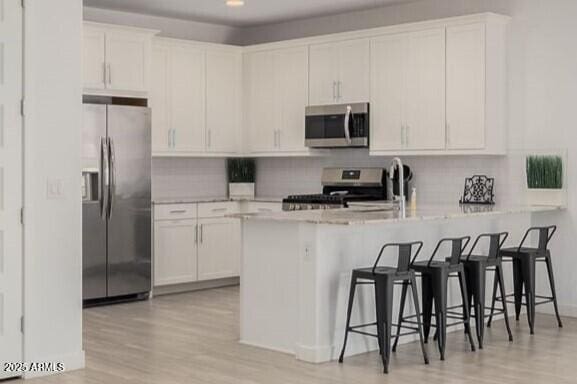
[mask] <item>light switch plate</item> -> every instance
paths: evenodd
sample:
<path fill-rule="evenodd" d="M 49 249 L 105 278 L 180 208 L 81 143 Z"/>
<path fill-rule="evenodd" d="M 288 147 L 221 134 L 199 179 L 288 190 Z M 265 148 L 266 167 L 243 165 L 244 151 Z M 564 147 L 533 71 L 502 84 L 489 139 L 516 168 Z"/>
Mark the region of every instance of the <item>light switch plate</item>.
<path fill-rule="evenodd" d="M 62 179 L 49 179 L 47 180 L 46 189 L 46 197 L 49 199 L 63 199 L 64 197 L 64 183 Z"/>

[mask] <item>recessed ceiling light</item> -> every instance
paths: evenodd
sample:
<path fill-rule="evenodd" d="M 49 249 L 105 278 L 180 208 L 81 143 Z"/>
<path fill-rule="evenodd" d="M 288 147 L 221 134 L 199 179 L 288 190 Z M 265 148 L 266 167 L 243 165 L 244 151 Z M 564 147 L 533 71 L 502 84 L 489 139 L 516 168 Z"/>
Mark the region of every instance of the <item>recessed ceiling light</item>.
<path fill-rule="evenodd" d="M 226 5 L 230 7 L 239 7 L 244 5 L 245 4 L 244 0 L 226 0 Z"/>

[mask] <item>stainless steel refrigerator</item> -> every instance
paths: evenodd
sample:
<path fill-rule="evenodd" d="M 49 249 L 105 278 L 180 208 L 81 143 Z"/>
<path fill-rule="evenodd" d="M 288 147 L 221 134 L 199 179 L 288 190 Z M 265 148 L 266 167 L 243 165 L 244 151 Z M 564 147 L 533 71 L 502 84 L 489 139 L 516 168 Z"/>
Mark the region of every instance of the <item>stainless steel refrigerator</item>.
<path fill-rule="evenodd" d="M 151 289 L 151 142 L 150 111 L 146 106 L 146 100 L 136 99 L 85 96 L 83 108 L 82 151 L 83 162 L 82 179 L 83 217 L 83 299 L 88 300 L 137 298 L 147 295 Z"/>

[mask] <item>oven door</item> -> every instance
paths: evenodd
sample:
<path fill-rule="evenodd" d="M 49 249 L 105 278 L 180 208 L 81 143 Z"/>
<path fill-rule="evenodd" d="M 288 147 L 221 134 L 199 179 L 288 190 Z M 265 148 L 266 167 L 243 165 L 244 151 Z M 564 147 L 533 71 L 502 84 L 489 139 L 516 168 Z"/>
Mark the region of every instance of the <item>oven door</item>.
<path fill-rule="evenodd" d="M 369 133 L 368 129 L 369 119 L 369 107 L 368 103 L 359 103 L 357 104 L 351 104 L 320 106 L 311 106 L 306 108 L 305 133 L 305 146 L 313 148 L 348 147 L 367 147 Z"/>

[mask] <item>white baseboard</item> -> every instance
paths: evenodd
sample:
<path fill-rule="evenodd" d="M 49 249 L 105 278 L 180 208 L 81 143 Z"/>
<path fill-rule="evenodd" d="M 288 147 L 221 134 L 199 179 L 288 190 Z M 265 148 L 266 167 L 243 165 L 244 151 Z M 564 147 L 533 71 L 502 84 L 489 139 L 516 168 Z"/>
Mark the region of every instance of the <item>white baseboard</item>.
<path fill-rule="evenodd" d="M 84 350 L 77 353 L 58 356 L 54 356 L 49 358 L 42 358 L 42 361 L 34 361 L 35 363 L 43 362 L 62 363 L 64 367 L 64 370 L 60 372 L 42 371 L 44 372 L 26 372 L 23 377 L 26 379 L 52 375 L 82 369 L 85 367 L 85 354 Z"/>

